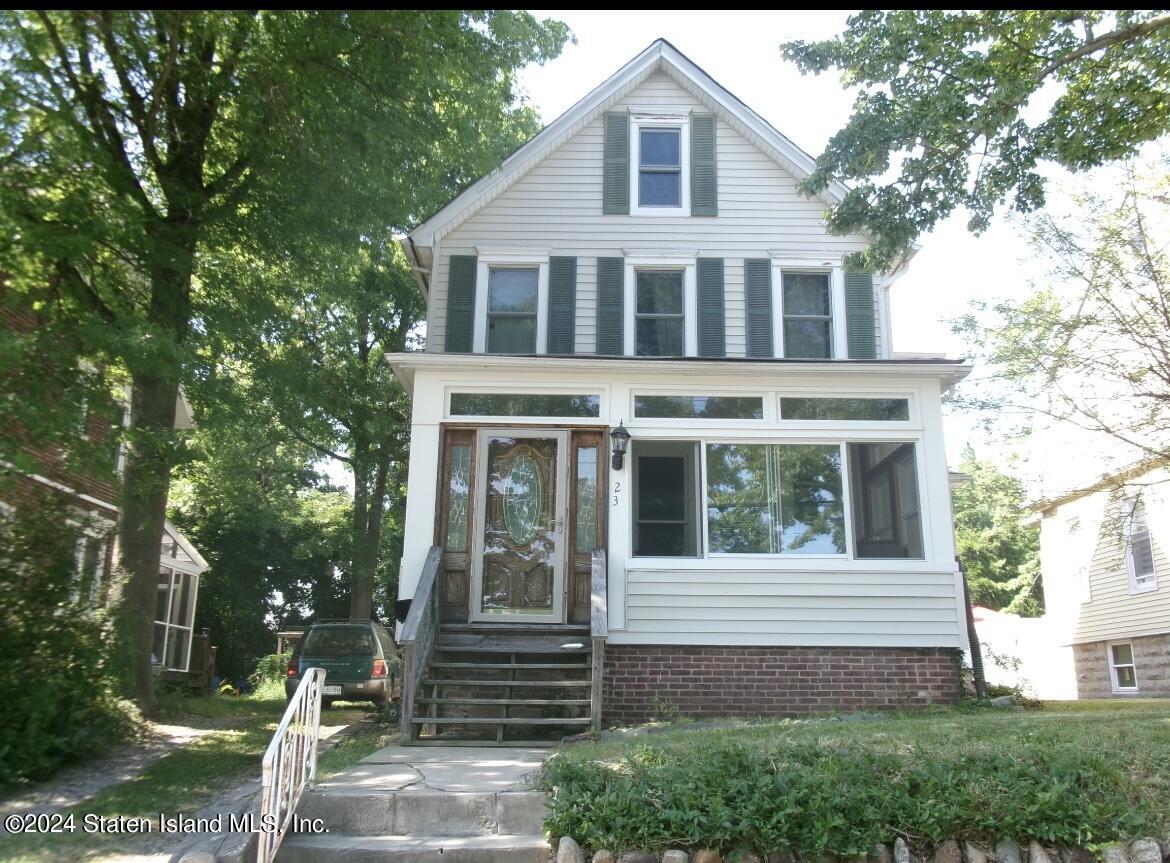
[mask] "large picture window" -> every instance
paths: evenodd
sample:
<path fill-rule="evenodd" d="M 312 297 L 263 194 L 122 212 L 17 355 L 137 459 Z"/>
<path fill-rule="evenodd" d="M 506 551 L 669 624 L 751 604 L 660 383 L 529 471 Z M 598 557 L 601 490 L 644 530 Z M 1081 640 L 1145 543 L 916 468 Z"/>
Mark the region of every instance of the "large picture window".
<path fill-rule="evenodd" d="M 923 558 L 922 528 L 914 445 L 910 443 L 851 443 L 847 445 L 855 538 L 855 557 L 860 558 Z"/>
<path fill-rule="evenodd" d="M 711 443 L 706 445 L 707 536 L 711 553 L 818 554 L 838 555 L 846 552 L 844 508 L 842 501 L 842 476 L 841 453 L 839 445 L 790 445 Z"/>
<path fill-rule="evenodd" d="M 536 354 L 539 269 L 534 268 L 516 269 L 492 268 L 489 275 L 487 319 L 487 352 L 507 354 Z"/>
<path fill-rule="evenodd" d="M 640 356 L 682 356 L 684 352 L 684 273 L 680 270 L 664 271 L 638 270 L 635 277 L 635 353 Z"/>

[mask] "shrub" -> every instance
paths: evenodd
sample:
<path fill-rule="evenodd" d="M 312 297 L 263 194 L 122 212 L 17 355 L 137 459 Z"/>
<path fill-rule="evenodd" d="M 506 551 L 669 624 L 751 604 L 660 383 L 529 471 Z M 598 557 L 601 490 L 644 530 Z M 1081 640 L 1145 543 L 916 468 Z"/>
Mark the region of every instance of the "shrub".
<path fill-rule="evenodd" d="M 49 501 L 20 509 L 9 519 L 0 519 L 0 634 L 0 771 L 0 788 L 46 777 L 62 765 L 98 755 L 133 731 L 130 709 L 114 697 L 114 676 L 109 661 L 112 651 L 109 627 L 102 611 L 74 601 L 76 535 L 69 529 L 70 511 Z"/>
<path fill-rule="evenodd" d="M 274 681 L 283 682 L 286 677 L 287 669 L 292 654 L 287 652 L 266 655 L 259 660 L 255 671 L 249 679 L 255 686 Z"/>
<path fill-rule="evenodd" d="M 726 739 L 674 749 L 645 744 L 623 754 L 616 763 L 589 762 L 571 754 L 554 756 L 544 765 L 543 786 L 555 795 L 546 826 L 554 838 L 568 834 L 590 848 L 659 850 L 673 845 L 730 848 L 744 843 L 761 852 L 788 852 L 800 858 L 816 855 L 862 856 L 875 844 L 903 834 L 927 845 L 950 838 L 988 841 L 1004 836 L 1053 844 L 1081 845 L 1135 834 L 1153 823 L 1150 811 L 1124 774 L 1100 754 L 1059 748 L 1050 741 L 1030 741 L 1008 752 L 991 747 L 938 750 L 883 748 L 858 743 L 773 741 L 757 748 Z"/>

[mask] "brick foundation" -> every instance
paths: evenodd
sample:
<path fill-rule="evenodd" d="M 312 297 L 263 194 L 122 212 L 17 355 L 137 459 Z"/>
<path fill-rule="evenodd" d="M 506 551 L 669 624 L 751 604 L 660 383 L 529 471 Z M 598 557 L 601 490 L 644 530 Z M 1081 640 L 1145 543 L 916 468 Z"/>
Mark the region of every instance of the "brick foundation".
<path fill-rule="evenodd" d="M 1132 645 L 1138 690 L 1134 692 L 1116 693 L 1113 688 L 1106 641 L 1101 641 L 1072 645 L 1077 680 L 1078 698 L 1153 697 L 1170 697 L 1170 634 L 1163 635 L 1112 639 L 1114 643 L 1128 640 Z"/>
<path fill-rule="evenodd" d="M 605 654 L 603 705 L 605 722 L 640 722 L 677 711 L 681 716 L 784 715 L 913 707 L 957 702 L 961 693 L 957 650 L 940 648 L 746 647 L 718 646 L 608 645 Z"/>

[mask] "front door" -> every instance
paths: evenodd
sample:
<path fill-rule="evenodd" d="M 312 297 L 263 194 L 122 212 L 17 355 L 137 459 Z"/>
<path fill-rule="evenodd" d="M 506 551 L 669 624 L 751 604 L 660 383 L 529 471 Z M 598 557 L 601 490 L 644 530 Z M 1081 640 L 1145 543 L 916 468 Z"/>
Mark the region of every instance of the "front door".
<path fill-rule="evenodd" d="M 564 569 L 565 479 L 568 436 L 565 431 L 481 429 L 478 434 L 478 486 L 476 494 L 479 501 L 472 583 L 472 619 L 481 621 L 556 622 L 563 621 Z"/>

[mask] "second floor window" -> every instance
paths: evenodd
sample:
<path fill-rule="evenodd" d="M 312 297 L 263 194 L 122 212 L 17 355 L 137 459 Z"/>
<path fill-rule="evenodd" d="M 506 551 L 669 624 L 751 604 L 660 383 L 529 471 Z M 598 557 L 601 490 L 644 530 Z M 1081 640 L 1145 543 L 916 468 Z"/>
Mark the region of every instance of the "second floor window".
<path fill-rule="evenodd" d="M 487 316 L 487 352 L 507 354 L 536 354 L 536 341 L 538 300 L 538 270 L 534 268 L 516 269 L 490 269 Z"/>
<path fill-rule="evenodd" d="M 682 271 L 637 271 L 635 278 L 635 353 L 639 356 L 684 356 L 684 275 Z"/>
<path fill-rule="evenodd" d="M 639 133 L 638 207 L 682 207 L 682 189 L 681 130 L 677 128 L 640 128 Z"/>
<path fill-rule="evenodd" d="M 1127 547 L 1126 556 L 1132 592 L 1137 592 L 1155 589 L 1157 585 L 1151 538 L 1144 507 L 1139 500 L 1123 501 L 1123 512 L 1126 518 Z"/>
<path fill-rule="evenodd" d="M 788 358 L 801 358 L 826 359 L 833 357 L 832 342 L 832 310 L 829 273 L 798 273 L 784 272 L 783 277 L 783 334 L 784 356 Z"/>

